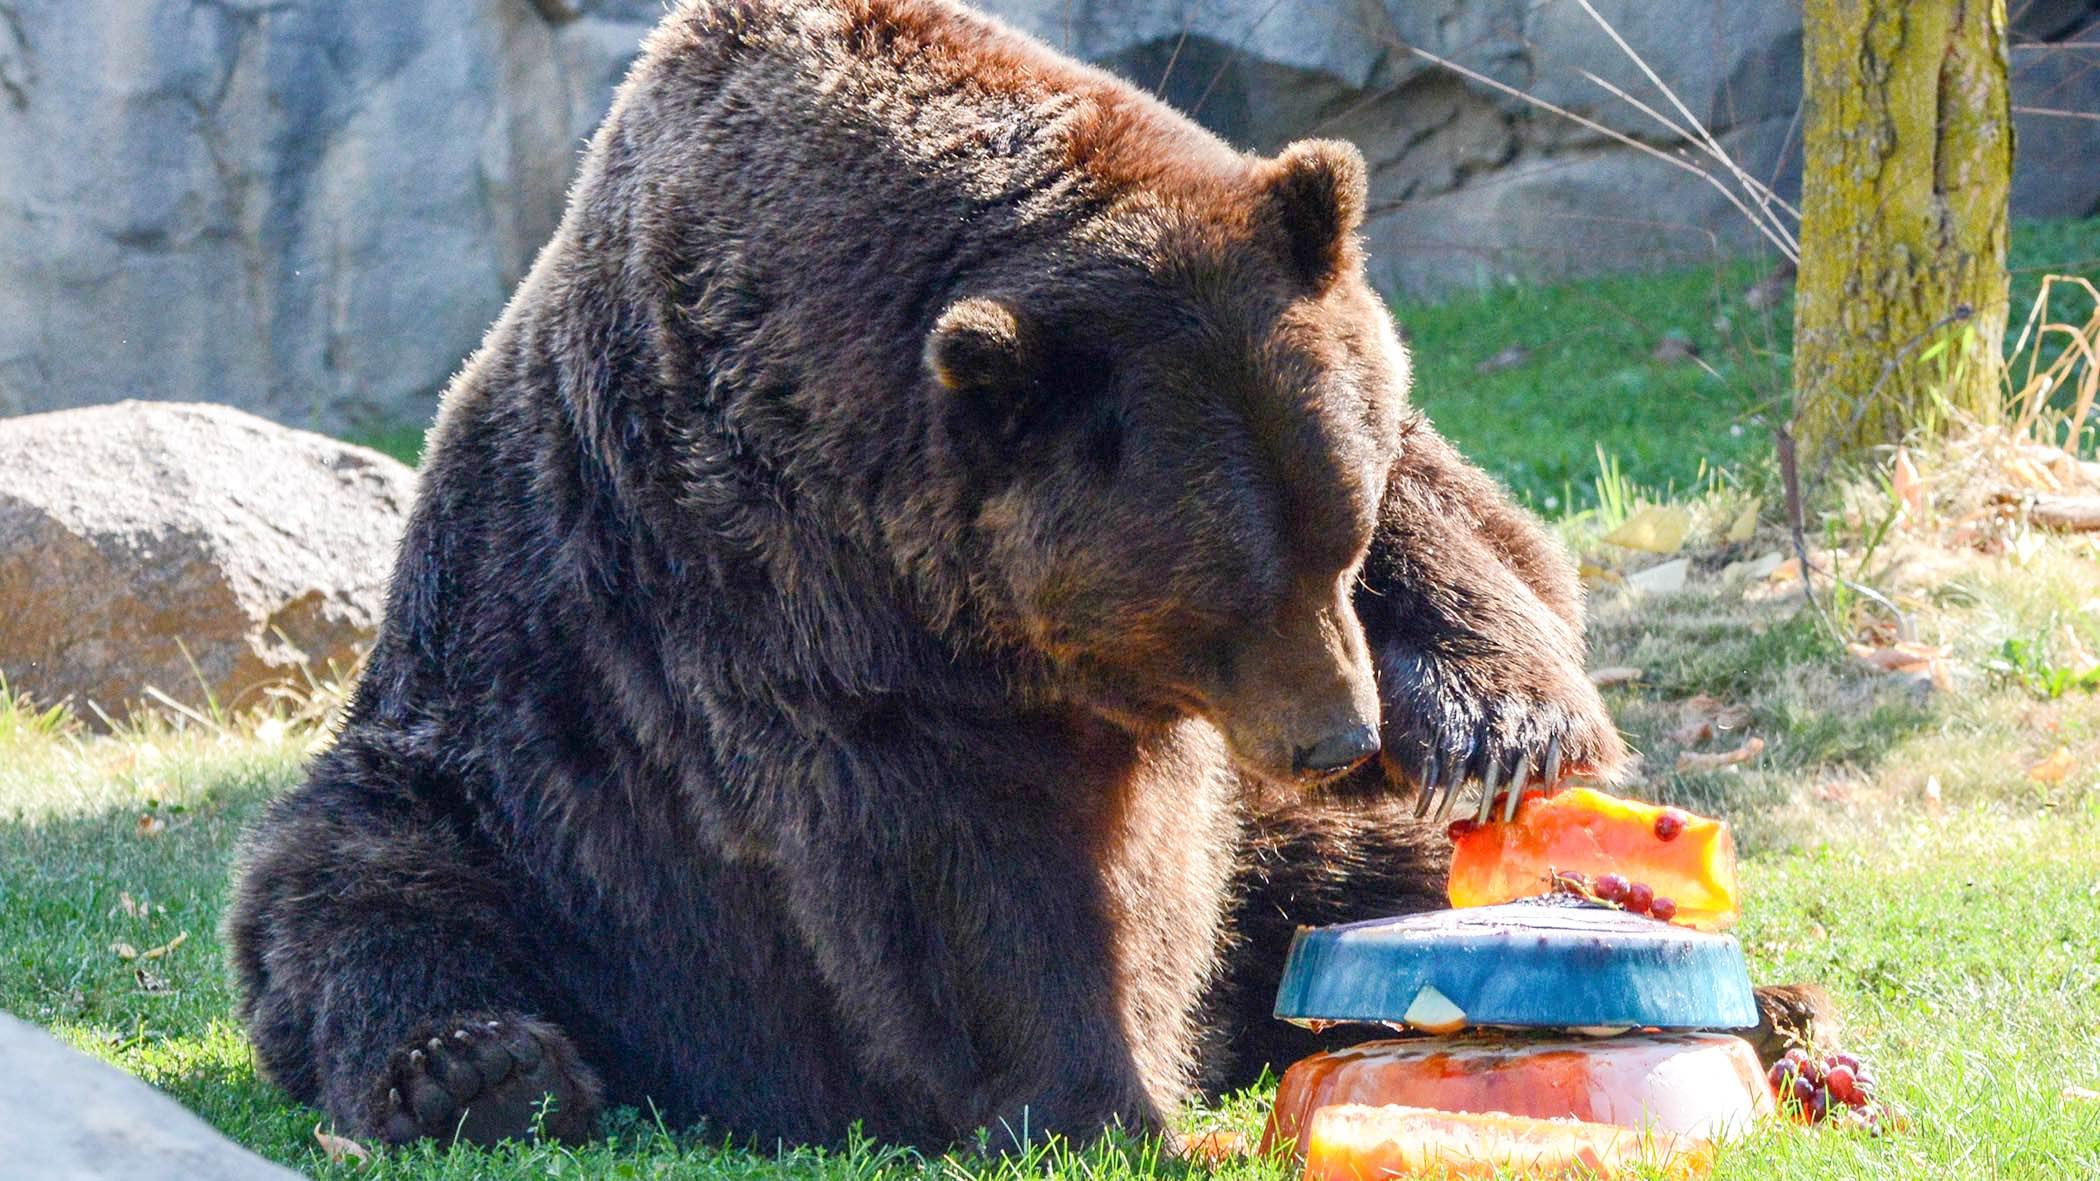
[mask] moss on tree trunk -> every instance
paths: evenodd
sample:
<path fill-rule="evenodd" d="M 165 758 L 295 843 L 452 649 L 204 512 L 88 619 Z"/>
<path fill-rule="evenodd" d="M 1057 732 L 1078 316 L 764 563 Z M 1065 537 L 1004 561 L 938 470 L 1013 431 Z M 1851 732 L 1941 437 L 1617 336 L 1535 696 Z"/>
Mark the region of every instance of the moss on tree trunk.
<path fill-rule="evenodd" d="M 2000 397 L 1995 363 L 2001 354 L 2007 314 L 2007 203 L 2013 153 L 2004 0 L 1804 0 L 1805 163 L 1795 342 L 1796 434 L 1803 456 L 1819 458 L 1898 439 L 1912 429 L 1945 423 L 1941 408 L 1989 415 Z"/>

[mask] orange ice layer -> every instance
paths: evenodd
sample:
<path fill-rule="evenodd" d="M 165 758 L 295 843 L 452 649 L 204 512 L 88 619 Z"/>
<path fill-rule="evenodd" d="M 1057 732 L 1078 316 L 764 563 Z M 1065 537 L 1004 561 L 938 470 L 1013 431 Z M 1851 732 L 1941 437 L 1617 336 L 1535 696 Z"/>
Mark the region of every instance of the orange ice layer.
<path fill-rule="evenodd" d="M 1685 1146 L 1739 1138 L 1774 1110 L 1769 1087 L 1752 1047 L 1740 1038 L 1716 1032 L 1668 1032 L 1600 1038 L 1508 1036 L 1489 1034 L 1369 1042 L 1309 1057 L 1291 1066 L 1282 1079 L 1261 1146 L 1262 1154 L 1288 1147 L 1303 1158 L 1312 1156 L 1320 1114 L 1329 1109 L 1435 1108 L 1445 1112 L 1510 1115 L 1536 1120 L 1572 1120 L 1636 1131 L 1662 1144 Z"/>
<path fill-rule="evenodd" d="M 1643 1168 L 1658 1168 L 1669 1178 L 1700 1176 L 1711 1167 L 1711 1150 L 1705 1143 L 1662 1145 L 1630 1129 L 1569 1119 L 1541 1119 L 1501 1114 L 1459 1113 L 1412 1107 L 1341 1105 L 1322 1109 L 1314 1118 L 1307 1158 L 1306 1181 L 1366 1181 L 1420 1175 L 1459 1178 L 1511 1176 L 1605 1178 L 1628 1176 Z"/>
<path fill-rule="evenodd" d="M 1512 822 L 1486 824 L 1456 837 L 1447 892 L 1453 907 L 1492 905 L 1549 892 L 1552 872 L 1578 872 L 1593 878 L 1613 872 L 1677 903 L 1675 922 L 1714 932 L 1732 927 L 1740 915 L 1734 844 L 1726 823 L 1577 787 L 1550 797 L 1537 793 L 1523 799 Z M 1684 819 L 1683 829 L 1667 841 L 1656 834 L 1656 821 L 1668 810 Z"/>

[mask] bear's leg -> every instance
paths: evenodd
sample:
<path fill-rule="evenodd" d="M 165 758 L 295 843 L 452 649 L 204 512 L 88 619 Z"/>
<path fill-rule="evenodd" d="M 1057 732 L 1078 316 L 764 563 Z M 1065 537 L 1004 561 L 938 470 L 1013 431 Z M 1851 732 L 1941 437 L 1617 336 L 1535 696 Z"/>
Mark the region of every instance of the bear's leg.
<path fill-rule="evenodd" d="M 1085 1137 L 1114 1124 L 1141 1131 L 1161 1125 L 1166 1111 L 1148 1086 L 1118 1007 L 1113 933 L 1086 848 L 1071 837 L 1069 819 L 1055 811 L 1007 804 L 980 814 L 967 807 L 917 815 L 829 808 L 810 814 L 808 842 L 782 848 L 775 859 L 787 887 L 784 902 L 854 1036 L 859 1065 L 876 1084 L 926 1114 L 928 1142 L 947 1142 L 987 1128 L 998 1145 L 1009 1148 L 1052 1134 Z M 832 789 L 833 798 L 909 799 L 912 789 L 863 786 L 856 794 Z M 881 760 L 862 750 L 860 768 L 872 773 Z"/>
<path fill-rule="evenodd" d="M 488 871 L 488 858 L 418 803 L 358 780 L 329 777 L 345 758 L 331 754 L 314 781 L 274 807 L 255 834 L 240 872 L 226 930 L 243 996 L 241 1011 L 266 1072 L 302 1100 L 320 1105 L 353 1135 L 398 1142 L 426 1136 L 486 1143 L 528 1136 L 544 1103 L 548 1133 L 570 1141 L 587 1136 L 600 1105 L 599 1081 L 560 1030 L 540 1019 L 548 995 L 516 950 L 532 936 L 515 917 L 509 890 Z"/>
<path fill-rule="evenodd" d="M 1383 758 L 1388 773 L 1402 784 L 1437 783 L 1444 786 L 1541 775 L 1548 763 L 1609 776 L 1624 759 L 1624 745 L 1586 671 L 1580 587 L 1573 564 L 1539 526 L 1423 423 L 1413 428 L 1388 479 L 1379 522 L 1354 601 L 1372 656 L 1381 698 Z"/>

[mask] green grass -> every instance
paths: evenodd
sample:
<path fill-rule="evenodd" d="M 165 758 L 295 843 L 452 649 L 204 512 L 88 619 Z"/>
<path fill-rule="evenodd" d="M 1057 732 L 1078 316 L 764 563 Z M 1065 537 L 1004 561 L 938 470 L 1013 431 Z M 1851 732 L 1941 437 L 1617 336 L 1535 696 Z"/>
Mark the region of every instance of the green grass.
<path fill-rule="evenodd" d="M 379 451 L 411 466 L 419 465 L 429 424 L 397 424 L 382 426 L 349 434 L 348 441 Z"/>
<path fill-rule="evenodd" d="M 1772 427 L 1788 414 L 1792 299 L 1753 308 L 1744 295 L 1771 270 L 1771 263 L 1738 260 L 1714 267 L 1539 287 L 1509 286 L 1433 304 L 1401 304 L 1395 312 L 1408 332 L 1416 366 L 1416 400 L 1459 447 L 1506 482 L 1522 500 L 1548 513 L 1594 505 L 1598 450 L 1614 457 L 1635 484 L 1656 488 L 1696 489 L 1707 469 L 1755 466 L 1772 450 Z M 2032 303 L 2042 275 L 2054 271 L 2100 278 L 2100 219 L 2019 224 L 2011 242 L 2013 332 Z M 1657 344 L 1671 334 L 1693 345 L 1698 361 L 1655 360 Z M 1481 372 L 1480 366 L 1514 345 L 1526 350 L 1522 362 Z"/>
<path fill-rule="evenodd" d="M 1551 512 L 1591 504 L 1599 447 L 1622 462 L 1629 477 L 1646 486 L 1690 488 L 1699 479 L 1701 462 L 1732 467 L 1751 461 L 1770 447 L 1770 422 L 1785 415 L 1786 352 L 1791 338 L 1790 305 L 1759 310 L 1746 306 L 1741 295 L 1769 268 L 1739 261 L 1713 269 L 1614 278 L 1548 287 L 1507 287 L 1441 304 L 1397 308 L 1416 362 L 1415 400 L 1454 443 L 1535 507 Z M 1653 358 L 1658 344 L 1671 334 L 1691 343 L 1698 359 L 1666 363 Z M 1523 361 L 1483 372 L 1480 367 L 1513 347 L 1526 350 Z"/>

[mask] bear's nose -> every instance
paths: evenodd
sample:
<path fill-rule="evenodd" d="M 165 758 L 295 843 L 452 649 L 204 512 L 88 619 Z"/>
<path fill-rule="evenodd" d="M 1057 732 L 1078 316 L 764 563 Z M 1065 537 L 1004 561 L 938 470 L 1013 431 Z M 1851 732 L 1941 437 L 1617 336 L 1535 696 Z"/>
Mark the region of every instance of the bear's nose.
<path fill-rule="evenodd" d="M 1310 746 L 1297 748 L 1293 756 L 1292 772 L 1301 777 L 1320 777 L 1351 769 L 1380 751 L 1380 740 L 1374 727 L 1363 724 L 1358 724 L 1329 736 Z"/>

